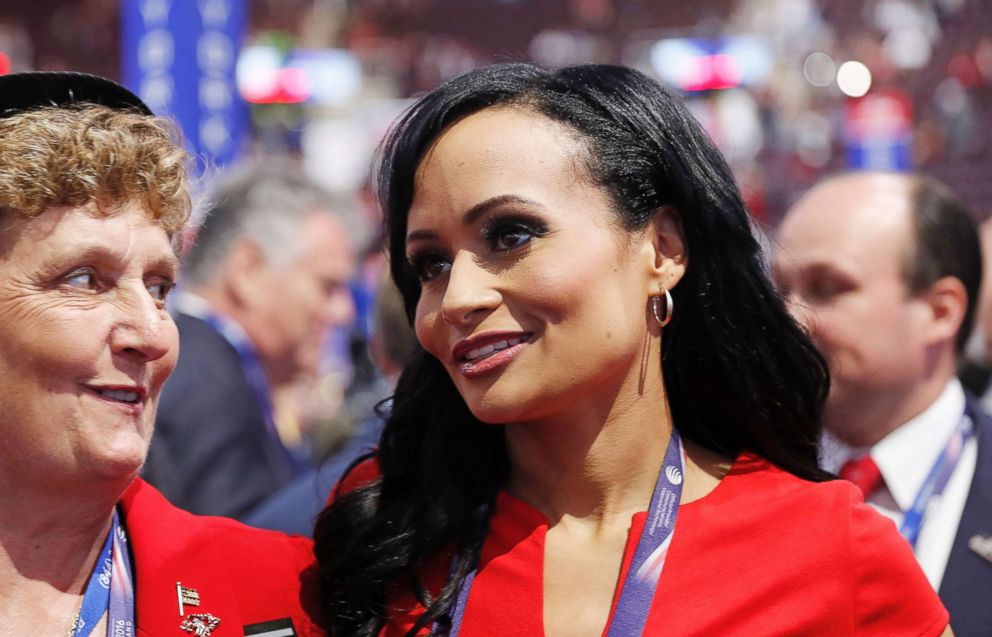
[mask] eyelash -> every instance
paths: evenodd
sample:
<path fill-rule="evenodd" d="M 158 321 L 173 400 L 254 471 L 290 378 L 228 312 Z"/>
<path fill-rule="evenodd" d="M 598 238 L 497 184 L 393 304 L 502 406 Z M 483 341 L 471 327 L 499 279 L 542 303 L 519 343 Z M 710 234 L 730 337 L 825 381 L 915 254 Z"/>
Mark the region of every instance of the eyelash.
<path fill-rule="evenodd" d="M 149 288 L 156 286 L 161 286 L 162 288 L 161 298 L 155 297 L 156 302 L 164 304 L 170 293 L 175 287 L 175 283 L 171 281 L 163 279 L 153 284 L 146 286 Z"/>
<path fill-rule="evenodd" d="M 438 273 L 430 275 L 425 274 L 428 267 L 446 259 L 445 255 L 431 249 L 427 249 L 414 253 L 408 257 L 408 266 L 410 270 L 418 279 L 422 284 L 431 280 L 442 273 Z"/>
<path fill-rule="evenodd" d="M 528 235 L 527 243 L 533 238 L 547 235 L 547 228 L 544 224 L 528 218 L 514 218 L 497 218 L 485 223 L 481 229 L 481 234 L 490 244 L 490 248 L 497 252 L 508 253 L 520 248 L 521 244 L 508 247 L 499 247 L 497 244 L 500 239 L 511 233 L 524 234 Z"/>
<path fill-rule="evenodd" d="M 76 268 L 64 275 L 63 280 L 64 284 L 73 289 L 80 289 L 79 286 L 75 286 L 70 283 L 73 280 L 83 276 L 88 276 L 95 281 L 97 277 L 95 272 L 90 268 Z"/>
<path fill-rule="evenodd" d="M 547 226 L 541 222 L 527 217 L 504 217 L 490 220 L 483 225 L 480 231 L 481 236 L 488 242 L 491 251 L 499 255 L 506 255 L 526 247 L 532 239 L 545 236 L 548 232 Z M 441 272 L 430 274 L 425 273 L 427 268 L 450 258 L 436 249 L 429 248 L 410 255 L 408 259 L 408 265 L 410 269 L 422 283 L 428 282 L 441 275 Z M 526 240 L 511 246 L 502 246 L 498 243 L 512 233 L 527 236 Z"/>
<path fill-rule="evenodd" d="M 92 291 L 93 288 L 100 288 L 100 278 L 95 270 L 89 267 L 82 267 L 74 269 L 67 273 L 62 278 L 63 284 L 69 288 L 75 290 L 81 290 Z M 157 303 L 164 305 L 169 294 L 175 287 L 175 282 L 166 277 L 157 276 L 153 276 L 150 283 L 146 283 L 146 288 Z M 88 276 L 92 278 L 93 282 L 91 287 L 83 288 L 71 285 L 70 281 L 83 276 Z M 162 291 L 160 296 L 152 293 L 150 289 L 155 287 L 161 287 Z"/>

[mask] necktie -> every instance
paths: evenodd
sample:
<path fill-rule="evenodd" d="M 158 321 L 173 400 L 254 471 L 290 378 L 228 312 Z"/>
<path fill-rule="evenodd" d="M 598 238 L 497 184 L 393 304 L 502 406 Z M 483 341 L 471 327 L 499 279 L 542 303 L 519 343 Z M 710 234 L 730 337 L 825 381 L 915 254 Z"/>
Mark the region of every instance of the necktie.
<path fill-rule="evenodd" d="M 867 454 L 856 458 L 853 458 L 844 463 L 839 472 L 840 477 L 851 482 L 861 490 L 865 499 L 882 483 L 882 477 L 879 468 L 871 457 Z"/>

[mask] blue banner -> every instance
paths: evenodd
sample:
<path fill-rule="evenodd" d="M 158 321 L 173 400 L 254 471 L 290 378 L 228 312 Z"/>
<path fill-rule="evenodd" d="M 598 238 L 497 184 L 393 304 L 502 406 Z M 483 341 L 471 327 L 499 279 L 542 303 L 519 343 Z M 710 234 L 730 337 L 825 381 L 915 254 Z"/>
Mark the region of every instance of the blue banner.
<path fill-rule="evenodd" d="M 121 4 L 122 36 L 122 82 L 140 96 L 157 115 L 172 117 L 179 122 L 190 150 L 203 162 L 223 166 L 237 159 L 244 144 L 247 130 L 247 105 L 238 94 L 235 74 L 237 58 L 247 26 L 247 0 L 123 0 Z"/>
<path fill-rule="evenodd" d="M 847 169 L 856 170 L 889 171 L 904 172 L 912 169 L 912 142 L 910 136 L 899 138 L 886 138 L 852 141 L 848 141 L 845 146 L 845 161 Z"/>

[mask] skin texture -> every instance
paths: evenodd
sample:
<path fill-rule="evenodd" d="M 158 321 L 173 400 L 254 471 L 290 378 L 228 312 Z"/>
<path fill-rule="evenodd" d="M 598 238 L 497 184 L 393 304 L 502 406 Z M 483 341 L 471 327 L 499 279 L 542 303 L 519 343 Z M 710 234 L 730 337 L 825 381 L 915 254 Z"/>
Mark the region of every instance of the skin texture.
<path fill-rule="evenodd" d="M 0 239 L 0 374 L 5 380 L 0 389 L 6 443 L 5 466 L 17 465 L 43 481 L 70 474 L 77 478 L 134 476 L 142 463 L 151 437 L 159 393 L 177 358 L 177 332 L 163 301 L 177 274 L 176 260 L 165 230 L 147 218 L 143 210 L 133 205 L 104 219 L 83 208 L 52 209 L 35 219 L 15 221 Z M 111 387 L 140 388 L 143 396 L 137 409 L 103 398 L 94 390 Z"/>
<path fill-rule="evenodd" d="M 614 226 L 607 194 L 577 174 L 575 160 L 580 146 L 547 120 L 515 111 L 485 111 L 456 125 L 442 137 L 420 167 L 416 194 L 409 216 L 408 255 L 425 254 L 430 261 L 421 268 L 441 273 L 424 282 L 415 325 L 419 342 L 445 365 L 472 412 L 484 422 L 498 423 L 553 418 L 565 421 L 586 408 L 585 402 L 599 402 L 617 391 L 616 379 L 637 364 L 646 334 L 645 310 L 648 293 L 658 293 L 647 280 L 653 254 L 643 254 Z M 526 337 L 510 366 L 514 372 L 468 377 L 462 371 L 464 361 L 451 354 L 461 340 L 488 334 Z M 466 211 L 490 201 L 485 213 L 466 223 Z M 509 195 L 519 200 L 500 203 L 497 198 Z M 562 146 L 557 153 L 544 148 Z M 435 237 L 416 239 L 428 232 Z"/>
<path fill-rule="evenodd" d="M 486 423 L 504 423 L 511 468 L 508 491 L 544 512 L 549 521 L 545 557 L 544 624 L 547 635 L 599 635 L 606 624 L 632 513 L 646 509 L 672 428 L 659 359 L 661 332 L 650 313 L 648 299 L 679 283 L 687 262 L 678 214 L 663 208 L 644 231 L 630 233 L 617 227 L 609 195 L 582 172 L 582 147 L 570 131 L 540 115 L 516 108 L 485 109 L 454 124 L 438 139 L 419 166 L 407 233 L 407 256 L 421 275 L 422 291 L 414 322 L 420 344 L 443 363 L 472 413 Z M 687 499 L 706 493 L 718 480 L 691 461 L 686 480 Z M 465 354 L 513 338 L 521 342 L 470 363 Z"/>
<path fill-rule="evenodd" d="M 945 278 L 918 294 L 910 294 L 903 273 L 913 250 L 910 208 L 911 181 L 904 176 L 884 174 L 858 174 L 832 179 L 813 189 L 794 206 L 780 228 L 775 258 L 775 278 L 794 316 L 805 326 L 830 365 L 831 388 L 825 413 L 825 426 L 840 439 L 853 446 L 868 447 L 931 405 L 955 371 L 954 337 L 962 321 L 966 300 L 960 280 Z"/>
<path fill-rule="evenodd" d="M 309 217 L 300 232 L 301 247 L 299 257 L 284 265 L 269 263 L 251 240 L 243 238 L 235 244 L 224 264 L 221 277 L 210 286 L 196 290 L 220 311 L 236 320 L 245 330 L 257 348 L 271 383 L 280 385 L 293 380 L 298 374 L 316 371 L 323 338 L 330 328 L 350 324 L 354 316 L 354 307 L 348 284 L 353 272 L 354 256 L 343 224 L 328 214 L 316 213 Z"/>
<path fill-rule="evenodd" d="M 66 634 L 80 602 L 82 592 L 108 529 L 114 504 L 143 463 L 151 436 L 160 389 L 177 361 L 178 334 L 163 301 L 177 274 L 177 261 L 166 233 L 140 206 L 129 203 L 105 217 L 89 207 L 52 208 L 33 219 L 4 219 L 0 240 L 0 379 L 0 411 L 5 439 L 0 451 L 0 480 L 5 485 L 0 502 L 0 590 L 5 591 L 0 635 Z M 98 393 L 109 387 L 134 389 L 141 396 L 136 404 L 127 404 Z"/>

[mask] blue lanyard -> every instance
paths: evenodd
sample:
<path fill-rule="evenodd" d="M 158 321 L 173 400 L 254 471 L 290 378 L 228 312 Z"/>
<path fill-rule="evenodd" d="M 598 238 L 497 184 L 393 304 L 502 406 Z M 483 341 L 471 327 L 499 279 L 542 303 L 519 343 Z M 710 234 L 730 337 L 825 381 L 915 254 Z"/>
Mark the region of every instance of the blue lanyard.
<path fill-rule="evenodd" d="M 899 530 L 914 549 L 925 518 L 928 504 L 931 498 L 942 494 L 950 478 L 957 466 L 964 448 L 972 433 L 972 419 L 967 405 L 957 427 L 952 434 L 944 449 L 931 468 L 911 507 L 905 512 Z"/>
<path fill-rule="evenodd" d="M 86 589 L 78 618 L 73 628 L 72 637 L 88 637 L 105 612 L 109 613 L 108 618 L 108 635 L 131 637 L 135 636 L 133 576 L 127 548 L 126 534 L 115 509 L 112 528 L 108 535 Z"/>
<path fill-rule="evenodd" d="M 607 637 L 625 637 L 642 634 L 672 538 L 681 498 L 684 467 L 681 439 L 674 429 L 665 454 L 664 463 L 657 479 L 643 530 L 637 544 L 631 564 L 623 583 L 615 612 L 607 633 Z M 492 507 L 487 505 L 481 509 L 482 513 L 476 528 L 474 563 L 459 589 L 451 616 L 450 629 L 435 623 L 433 633 L 445 637 L 455 637 L 459 634 L 471 587 L 476 574 L 483 541 L 487 531 Z M 453 561 L 452 572 L 457 567 Z"/>

